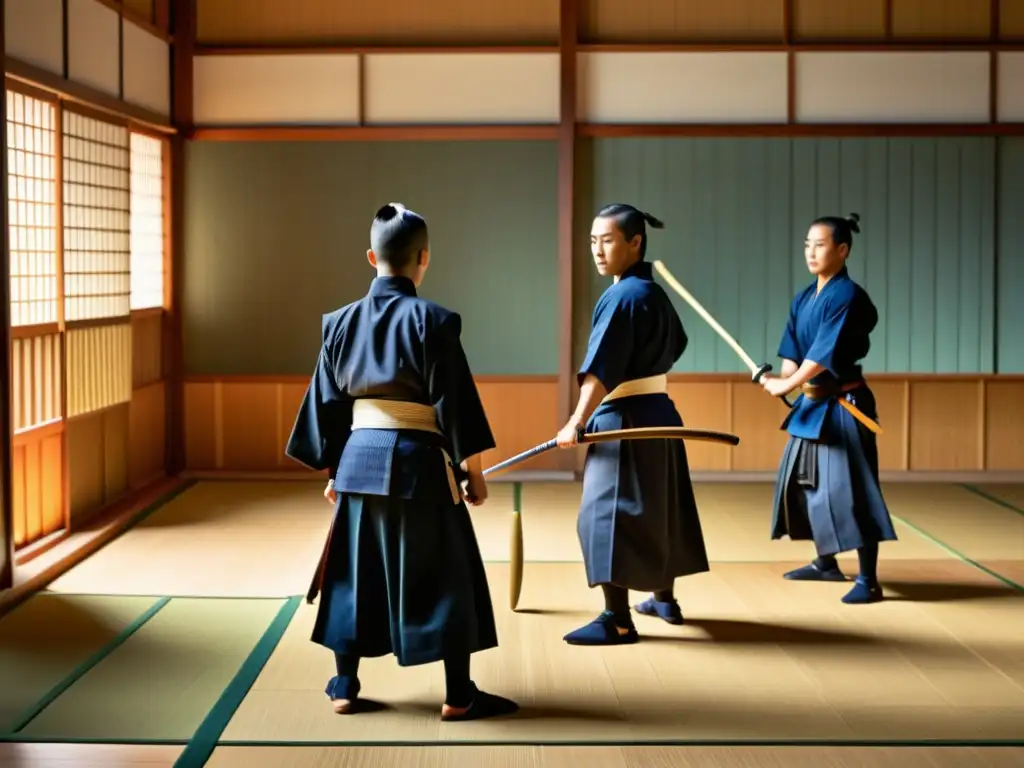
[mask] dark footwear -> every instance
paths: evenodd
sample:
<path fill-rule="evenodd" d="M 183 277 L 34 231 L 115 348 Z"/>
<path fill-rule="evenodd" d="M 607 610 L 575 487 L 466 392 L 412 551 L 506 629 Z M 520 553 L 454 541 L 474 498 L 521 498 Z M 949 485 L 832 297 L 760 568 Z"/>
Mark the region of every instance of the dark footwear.
<path fill-rule="evenodd" d="M 463 722 L 511 715 L 518 711 L 519 707 L 515 702 L 496 695 L 475 689 L 474 697 L 467 710 L 461 714 L 445 715 L 440 716 L 443 722 Z"/>
<path fill-rule="evenodd" d="M 640 639 L 630 617 L 617 617 L 609 611 L 604 611 L 599 617 L 590 623 L 564 636 L 564 642 L 573 645 L 615 645 L 635 643 Z M 625 633 L 619 632 L 620 628 L 627 631 Z"/>
<path fill-rule="evenodd" d="M 881 587 L 877 582 L 870 583 L 858 577 L 852 589 L 842 598 L 842 602 L 846 604 L 867 604 L 882 601 L 884 597 Z"/>
<path fill-rule="evenodd" d="M 331 701 L 336 714 L 351 714 L 355 712 L 358 705 L 358 697 L 361 686 L 358 678 L 341 678 L 334 676 L 327 684 L 325 692 Z"/>
<path fill-rule="evenodd" d="M 821 569 L 814 562 L 807 565 L 784 574 L 784 578 L 788 580 L 809 581 L 823 581 L 830 582 L 847 581 L 846 577 L 838 567 L 831 569 Z"/>
<path fill-rule="evenodd" d="M 683 617 L 680 606 L 676 600 L 669 602 L 658 601 L 655 597 L 652 596 L 634 607 L 634 611 L 642 615 L 659 618 L 673 625 L 680 625 L 684 623 Z"/>

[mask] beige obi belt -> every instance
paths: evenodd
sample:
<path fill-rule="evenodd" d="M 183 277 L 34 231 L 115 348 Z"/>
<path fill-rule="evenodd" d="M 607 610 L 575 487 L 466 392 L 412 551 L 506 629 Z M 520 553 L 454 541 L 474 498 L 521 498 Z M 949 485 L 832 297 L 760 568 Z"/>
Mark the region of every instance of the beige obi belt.
<path fill-rule="evenodd" d="M 444 436 L 437 423 L 436 414 L 432 406 L 409 402 L 375 399 L 356 399 L 353 404 L 352 429 L 410 430 L 426 432 Z M 455 476 L 451 459 L 444 447 L 438 447 L 443 456 L 453 503 L 457 504 L 462 501 L 462 494 Z"/>
<path fill-rule="evenodd" d="M 602 402 L 608 402 L 627 397 L 654 394 L 667 394 L 667 374 L 652 376 L 623 382 L 604 397 Z"/>

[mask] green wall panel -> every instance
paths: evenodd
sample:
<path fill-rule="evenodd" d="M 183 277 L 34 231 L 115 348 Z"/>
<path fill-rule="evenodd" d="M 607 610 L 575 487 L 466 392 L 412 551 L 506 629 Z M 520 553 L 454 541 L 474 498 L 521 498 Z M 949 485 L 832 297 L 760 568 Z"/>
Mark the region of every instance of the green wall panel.
<path fill-rule="evenodd" d="M 995 144 L 993 139 L 780 139 L 644 138 L 594 140 L 579 154 L 586 213 L 580 216 L 580 259 L 590 259 L 586 236 L 592 214 L 603 204 L 616 201 L 633 203 L 665 221 L 666 229 L 652 234 L 649 255 L 660 259 L 756 360 L 776 361 L 775 352 L 793 294 L 811 280 L 803 261 L 802 242 L 810 222 L 819 215 L 860 212 L 862 229 L 849 263 L 852 275 L 870 292 L 881 316 L 865 366 L 868 371 L 935 373 L 993 371 L 995 332 Z M 692 343 L 675 370 L 699 372 L 745 371 L 739 359 L 681 299 L 676 302 Z M 590 310 L 607 283 L 589 268 L 588 288 L 579 293 L 576 313 L 576 360 L 582 359 Z"/>
<path fill-rule="evenodd" d="M 237 142 L 189 142 L 186 172 L 184 323 L 186 371 L 192 374 L 307 374 L 316 359 L 322 314 L 363 296 L 374 274 L 366 261 L 371 217 L 380 205 L 397 200 L 424 214 L 431 228 L 432 262 L 420 294 L 459 312 L 463 318 L 463 341 L 475 372 L 482 374 L 554 374 L 557 369 L 558 314 L 557 255 L 557 154 L 554 142 L 287 143 Z"/>
<path fill-rule="evenodd" d="M 998 318 L 997 351 L 998 370 L 1002 373 L 1024 373 L 1024 342 L 1017 336 L 1024 328 L 1024 138 L 1001 139 L 1000 154 L 998 250 L 999 255 L 997 296 Z"/>

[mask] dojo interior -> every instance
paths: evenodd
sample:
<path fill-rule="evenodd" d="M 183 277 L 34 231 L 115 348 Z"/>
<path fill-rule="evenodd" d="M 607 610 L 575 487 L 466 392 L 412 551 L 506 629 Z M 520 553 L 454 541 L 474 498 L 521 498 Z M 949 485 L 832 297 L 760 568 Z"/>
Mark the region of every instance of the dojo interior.
<path fill-rule="evenodd" d="M 0 418 L 0 766 L 512 766 L 1008 766 L 1024 764 L 1024 413 L 1024 345 L 1013 339 L 1024 318 L 1024 0 L 519 0 L 512 2 L 301 0 L 1 0 L 5 72 L 3 307 Z M 364 258 L 373 211 L 399 200 L 428 218 L 433 261 L 420 293 L 461 313 L 464 343 L 497 443 L 485 467 L 551 438 L 569 415 L 594 303 L 607 284 L 593 269 L 587 239 L 593 213 L 606 202 L 630 201 L 666 222 L 648 247 L 755 360 L 772 362 L 793 294 L 810 280 L 801 253 L 806 226 L 819 214 L 862 215 L 849 266 L 881 313 L 864 370 L 879 402 L 882 485 L 900 540 L 881 546 L 879 573 L 888 600 L 868 607 L 840 604 L 846 585 L 789 583 L 780 574 L 814 557 L 810 543 L 769 540 L 772 483 L 784 443 L 784 406 L 753 385 L 740 357 L 675 294 L 690 345 L 670 377 L 670 392 L 687 426 L 737 434 L 740 445 L 687 444 L 712 570 L 675 584 L 687 624 L 679 628 L 638 616 L 641 644 L 606 649 L 569 648 L 560 639 L 603 605 L 585 581 L 575 523 L 584 450 L 550 451 L 491 481 L 489 502 L 472 513 L 495 603 L 501 647 L 474 657 L 473 678 L 523 707 L 514 719 L 442 725 L 442 666 L 401 669 L 389 658 L 363 662 L 363 695 L 387 704 L 380 711 L 339 718 L 322 693 L 334 660 L 308 640 L 316 608 L 303 600 L 331 519 L 323 478 L 285 457 L 284 445 L 318 351 L 321 314 L 363 296 L 373 275 Z M 517 611 L 510 606 L 510 530 L 513 510 L 521 511 L 526 563 Z M 840 558 L 852 578 L 856 554 Z"/>

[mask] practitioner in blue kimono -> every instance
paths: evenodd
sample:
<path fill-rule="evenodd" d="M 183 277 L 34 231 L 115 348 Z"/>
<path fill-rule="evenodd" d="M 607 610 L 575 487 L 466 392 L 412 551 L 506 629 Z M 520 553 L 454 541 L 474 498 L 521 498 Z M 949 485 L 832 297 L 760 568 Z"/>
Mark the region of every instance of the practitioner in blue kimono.
<path fill-rule="evenodd" d="M 637 642 L 638 636 L 628 605 L 628 589 L 653 593 L 635 608 L 637 613 L 680 625 L 684 618 L 674 594 L 674 579 L 710 570 L 690 476 L 684 442 L 675 439 L 608 442 L 588 445 L 578 520 L 578 530 L 588 583 L 603 590 L 605 609 L 594 621 L 564 636 L 567 643 L 581 645 L 610 645 Z M 682 420 L 667 392 L 667 373 L 684 352 L 688 340 L 680 320 L 666 292 L 652 279 L 652 267 L 646 260 L 647 226 L 660 229 L 663 223 L 629 205 L 617 204 L 601 209 L 594 220 L 591 233 L 592 254 L 599 274 L 615 279 L 595 306 L 588 350 L 577 377 L 582 389 L 577 408 L 557 437 L 560 448 L 577 444 L 577 429 L 584 424 L 587 432 L 662 426 L 682 426 Z"/>
<path fill-rule="evenodd" d="M 287 445 L 286 454 L 313 469 L 330 471 L 326 497 L 337 508 L 308 600 L 322 592 L 311 640 L 335 652 L 336 673 L 325 689 L 339 715 L 359 711 L 359 659 L 393 654 L 401 666 L 443 661 L 447 690 L 440 718 L 446 721 L 470 720 L 515 712 L 515 703 L 479 690 L 470 678 L 470 655 L 497 646 L 495 619 L 481 556 L 464 499 L 477 506 L 488 496 L 479 457 L 495 443 L 460 341 L 460 316 L 416 295 L 429 262 L 428 229 L 422 217 L 395 203 L 381 207 L 371 224 L 369 262 L 378 271 L 366 297 L 324 316 L 321 352 Z M 462 488 L 455 478 L 455 464 L 469 475 Z"/>
<path fill-rule="evenodd" d="M 876 434 L 853 415 L 858 412 L 868 423 L 877 424 L 876 401 L 864 379 L 860 363 L 870 350 L 869 336 L 878 322 L 878 313 L 867 292 L 850 278 L 846 266 L 855 233 L 860 231 L 857 213 L 845 218 L 827 216 L 812 222 L 805 244 L 805 259 L 814 281 L 795 296 L 778 351 L 783 361 L 780 377 L 768 376 L 761 381 L 766 392 L 782 397 L 799 388 L 803 390 L 781 426 L 791 435 L 782 456 L 776 484 L 771 539 L 813 540 L 818 556 L 812 563 L 784 575 L 786 579 L 810 581 L 846 581 L 834 555 L 857 549 L 860 572 L 851 590 L 842 599 L 847 604 L 873 603 L 883 598 L 877 575 L 879 543 L 897 538 L 880 486 Z"/>

